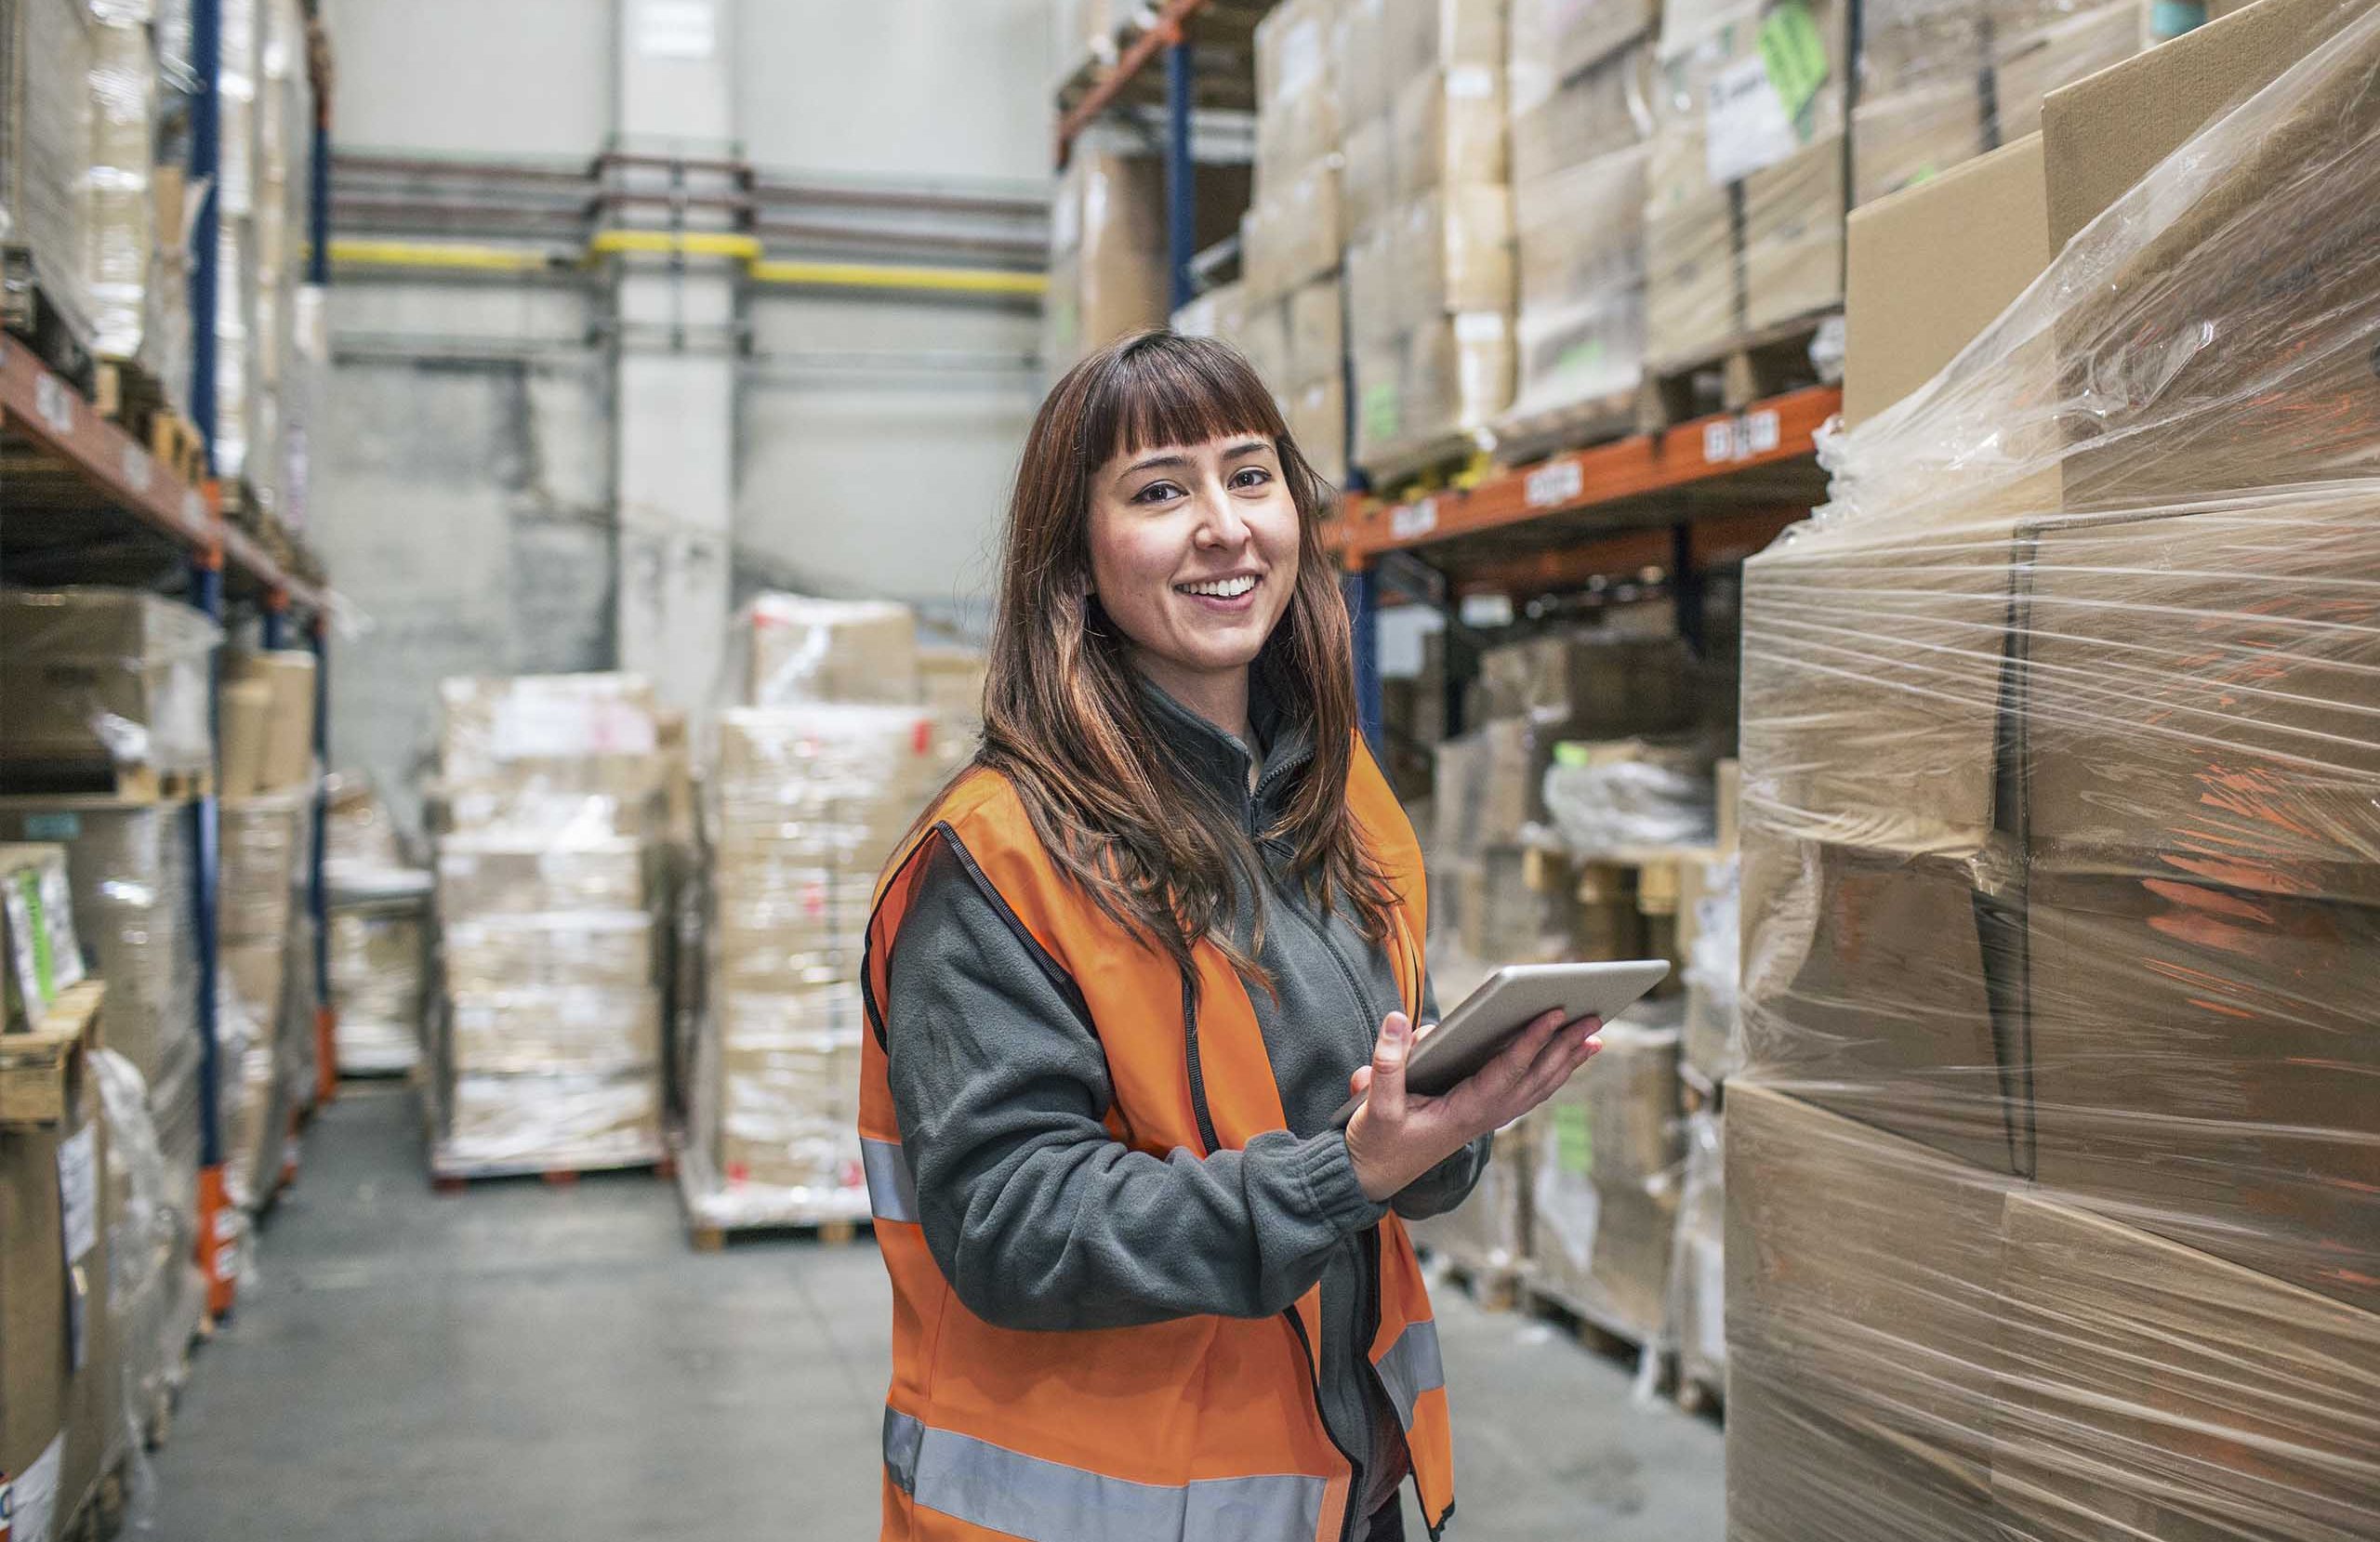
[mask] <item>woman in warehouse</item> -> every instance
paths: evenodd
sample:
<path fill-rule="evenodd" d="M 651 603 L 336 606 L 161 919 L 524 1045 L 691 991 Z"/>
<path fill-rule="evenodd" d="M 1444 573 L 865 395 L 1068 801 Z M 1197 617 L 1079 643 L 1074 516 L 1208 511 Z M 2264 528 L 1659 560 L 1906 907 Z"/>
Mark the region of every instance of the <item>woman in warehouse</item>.
<path fill-rule="evenodd" d="M 1402 1223 L 1459 1204 L 1488 1161 L 1488 1134 L 1549 1097 L 1599 1047 L 1594 1021 L 1542 1017 L 1481 1073 L 1441 1099 L 1405 1092 L 1412 1021 L 1433 1019 L 1421 856 L 1410 827 L 1355 731 L 1348 621 L 1318 534 L 1325 495 L 1253 370 L 1223 344 L 1158 331 L 1130 336 L 1086 359 L 1051 392 L 1026 441 L 1010 512 L 980 753 L 893 855 L 868 929 L 862 1132 L 880 1245 L 894 1288 L 894 1372 L 884 1427 L 885 1538 L 1011 1536 L 1073 1542 L 1127 1536 L 1222 1542 L 1401 1539 L 1398 1485 L 1409 1475 L 1434 1537 L 1452 1509 L 1450 1435 L 1436 1339 L 1421 1275 Z M 1342 1133 L 1332 1117 L 1352 1089 L 1368 1098 Z"/>

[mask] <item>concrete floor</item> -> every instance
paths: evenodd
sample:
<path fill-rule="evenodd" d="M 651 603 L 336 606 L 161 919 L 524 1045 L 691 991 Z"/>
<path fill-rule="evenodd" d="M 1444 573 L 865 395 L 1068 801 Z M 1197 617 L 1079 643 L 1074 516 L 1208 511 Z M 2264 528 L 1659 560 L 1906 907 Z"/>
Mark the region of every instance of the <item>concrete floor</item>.
<path fill-rule="evenodd" d="M 609 1542 L 871 1537 L 876 1528 L 880 1409 L 888 1360 L 888 1290 L 872 1247 L 764 1243 L 706 1257 L 689 1251 L 672 1188 L 641 1176 L 588 1180 L 570 1189 L 505 1182 L 443 1198 L 427 1188 L 417 1122 L 406 1093 L 351 1086 L 313 1127 L 301 1180 L 273 1216 L 236 1315 L 202 1352 L 138 1521 L 164 1542 Z M 1716 1542 L 1724 1535 L 1723 1439 L 1713 1425 L 1631 1399 L 1628 1372 L 1540 1325 L 1480 1311 L 1446 1288 L 1436 1301 L 1458 1430 L 1459 1533 L 1494 1542 Z"/>

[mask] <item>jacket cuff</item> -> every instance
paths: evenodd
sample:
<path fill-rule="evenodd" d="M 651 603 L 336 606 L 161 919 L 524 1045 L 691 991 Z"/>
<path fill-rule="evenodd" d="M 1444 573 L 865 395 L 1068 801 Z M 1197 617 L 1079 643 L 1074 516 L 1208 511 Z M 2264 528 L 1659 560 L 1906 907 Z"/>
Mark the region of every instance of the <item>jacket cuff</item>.
<path fill-rule="evenodd" d="M 1297 1169 L 1314 1210 L 1337 1229 L 1351 1234 L 1378 1223 L 1388 1212 L 1388 1206 L 1372 1202 L 1365 1195 L 1355 1173 L 1343 1131 L 1335 1130 L 1307 1140 L 1297 1160 Z"/>

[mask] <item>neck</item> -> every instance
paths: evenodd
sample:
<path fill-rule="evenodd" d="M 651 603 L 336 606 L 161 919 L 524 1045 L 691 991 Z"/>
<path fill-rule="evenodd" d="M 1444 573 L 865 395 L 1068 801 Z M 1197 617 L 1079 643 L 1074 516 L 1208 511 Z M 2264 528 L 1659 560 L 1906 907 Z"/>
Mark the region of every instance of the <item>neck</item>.
<path fill-rule="evenodd" d="M 1218 671 L 1187 670 L 1142 652 L 1134 661 L 1147 679 L 1182 705 L 1244 744 L 1250 742 L 1249 666 Z"/>

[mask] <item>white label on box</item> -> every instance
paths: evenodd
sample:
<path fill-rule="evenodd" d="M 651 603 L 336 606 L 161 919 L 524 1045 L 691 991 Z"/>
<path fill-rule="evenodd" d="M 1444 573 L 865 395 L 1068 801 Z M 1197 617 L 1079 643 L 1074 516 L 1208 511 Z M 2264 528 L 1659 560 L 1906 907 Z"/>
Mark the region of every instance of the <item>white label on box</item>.
<path fill-rule="evenodd" d="M 1436 498 L 1425 497 L 1408 505 L 1399 506 L 1392 509 L 1390 522 L 1392 537 L 1400 540 L 1409 539 L 1434 532 L 1438 524 Z"/>
<path fill-rule="evenodd" d="M 1712 184 L 1721 187 L 1786 159 L 1800 148 L 1801 140 L 1761 58 L 1756 56 L 1726 68 L 1713 79 L 1709 90 L 1706 133 L 1706 168 Z"/>
<path fill-rule="evenodd" d="M 1725 1364 L 1726 1350 L 1725 1322 L 1726 1273 L 1723 1245 L 1699 1237 L 1694 1241 L 1696 1301 L 1694 1305 L 1698 1323 L 1698 1344 L 1704 1361 L 1713 1364 Z"/>
<path fill-rule="evenodd" d="M 65 1259 L 70 1265 L 83 1258 L 97 1244 L 99 1209 L 97 1128 L 94 1125 L 60 1143 L 58 1161 Z"/>
<path fill-rule="evenodd" d="M 1525 481 L 1525 503 L 1531 508 L 1549 507 L 1564 504 L 1579 497 L 1583 490 L 1583 469 L 1577 460 L 1566 457 L 1541 467 L 1528 474 Z"/>
<path fill-rule="evenodd" d="M 1481 311 L 1457 313 L 1453 318 L 1453 330 L 1458 342 L 1466 345 L 1490 344 L 1501 341 L 1507 335 L 1506 318 L 1500 312 Z"/>
<path fill-rule="evenodd" d="M 1496 88 L 1496 72 L 1489 67 L 1477 65 L 1458 66 L 1447 72 L 1445 90 L 1448 97 L 1454 99 L 1482 99 L 1493 98 Z"/>
<path fill-rule="evenodd" d="M 631 703 L 608 699 L 514 692 L 499 707 L 493 725 L 492 746 L 496 758 L 574 758 L 589 755 L 633 755 L 653 753 L 656 742 L 653 717 Z"/>
<path fill-rule="evenodd" d="M 127 442 L 122 448 L 122 472 L 125 482 L 135 494 L 146 494 L 151 486 L 152 475 L 152 462 L 147 452 L 139 445 Z"/>
<path fill-rule="evenodd" d="M 11 1542 L 49 1542 L 62 1463 L 64 1434 L 54 1437 L 39 1457 L 10 1483 L 0 1487 L 9 1499 L 7 1518 Z"/>
<path fill-rule="evenodd" d="M 716 12 L 712 0 L 644 0 L 638 12 L 637 49 L 645 57 L 659 59 L 705 59 L 712 57 L 716 49 Z"/>
<path fill-rule="evenodd" d="M 35 384 L 35 403 L 37 415 L 51 430 L 60 436 L 71 435 L 74 427 L 73 394 L 54 376 L 45 372 L 37 376 Z"/>

